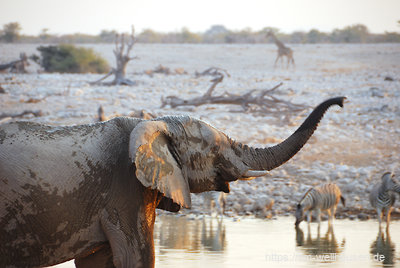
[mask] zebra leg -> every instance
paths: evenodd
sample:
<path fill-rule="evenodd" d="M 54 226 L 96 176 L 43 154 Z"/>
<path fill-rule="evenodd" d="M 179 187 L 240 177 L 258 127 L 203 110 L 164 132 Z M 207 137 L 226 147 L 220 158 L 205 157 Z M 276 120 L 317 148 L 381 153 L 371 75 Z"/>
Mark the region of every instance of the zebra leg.
<path fill-rule="evenodd" d="M 309 210 L 305 213 L 307 213 L 307 221 L 309 225 L 311 222 L 311 218 L 312 214 L 310 210 Z"/>
<path fill-rule="evenodd" d="M 382 208 L 377 208 L 377 215 L 379 223 L 379 228 L 381 226 L 382 214 Z"/>
<path fill-rule="evenodd" d="M 390 207 L 386 209 L 386 223 L 387 227 L 389 226 L 390 222 L 391 210 L 392 212 L 393 207 Z"/>
<path fill-rule="evenodd" d="M 320 225 L 321 219 L 321 210 L 319 209 L 316 210 L 317 214 L 316 216 L 317 218 L 318 225 Z"/>
<path fill-rule="evenodd" d="M 331 215 L 332 223 L 334 221 L 337 207 L 335 205 L 334 207 L 332 207 Z"/>
<path fill-rule="evenodd" d="M 329 209 L 327 210 L 328 216 L 328 226 L 331 226 L 332 221 L 333 217 L 332 216 L 334 212 L 332 207 L 331 209 Z"/>

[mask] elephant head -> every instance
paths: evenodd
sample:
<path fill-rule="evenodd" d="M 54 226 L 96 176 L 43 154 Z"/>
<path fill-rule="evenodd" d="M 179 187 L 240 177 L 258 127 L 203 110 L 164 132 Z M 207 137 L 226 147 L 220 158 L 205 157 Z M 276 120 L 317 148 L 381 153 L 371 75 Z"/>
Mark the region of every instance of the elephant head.
<path fill-rule="evenodd" d="M 285 140 L 275 146 L 264 148 L 255 148 L 236 142 L 223 133 L 203 122 L 189 117 L 166 117 L 138 123 L 130 135 L 129 150 L 130 158 L 136 169 L 136 175 L 139 181 L 146 187 L 156 189 L 177 204 L 187 208 L 191 206 L 190 192 L 195 193 L 213 190 L 218 191 L 229 192 L 229 182 L 237 180 L 249 179 L 265 175 L 270 170 L 282 165 L 297 153 L 310 138 L 327 109 L 334 104 L 343 107 L 344 97 L 336 97 L 328 100 L 317 106 L 298 129 Z"/>

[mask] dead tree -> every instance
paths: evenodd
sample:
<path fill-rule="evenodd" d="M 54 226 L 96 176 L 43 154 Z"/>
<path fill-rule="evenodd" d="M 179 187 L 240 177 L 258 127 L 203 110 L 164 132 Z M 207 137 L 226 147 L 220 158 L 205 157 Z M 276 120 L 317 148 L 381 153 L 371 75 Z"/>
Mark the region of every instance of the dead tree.
<path fill-rule="evenodd" d="M 40 110 L 33 111 L 31 110 L 24 110 L 23 112 L 14 114 L 8 113 L 4 113 L 0 114 L 0 124 L 5 122 L 14 118 L 17 118 L 22 117 L 26 115 L 31 114 L 36 117 L 39 117 L 43 115 L 43 112 Z"/>
<path fill-rule="evenodd" d="M 164 66 L 160 64 L 160 65 L 156 67 L 153 69 L 146 70 L 145 69 L 144 74 L 151 76 L 149 77 L 153 77 L 154 74 L 175 75 L 183 75 L 188 73 L 182 68 L 174 68 L 176 69 L 172 71 L 169 67 Z"/>
<path fill-rule="evenodd" d="M 198 106 L 206 104 L 227 104 L 240 105 L 245 112 L 271 113 L 272 112 L 297 112 L 305 110 L 308 106 L 299 104 L 295 104 L 278 98 L 273 95 L 275 90 L 282 85 L 282 82 L 271 89 L 259 90 L 253 89 L 242 95 L 233 94 L 226 92 L 220 95 L 212 95 L 215 88 L 216 88 L 217 84 L 223 81 L 224 76 L 220 71 L 218 76 L 211 80 L 212 84 L 204 95 L 190 99 L 185 99 L 175 96 L 168 96 L 165 98 L 161 98 L 162 105 L 161 108 L 169 105 L 172 109 L 179 106 Z"/>
<path fill-rule="evenodd" d="M 195 77 L 197 78 L 203 76 L 220 76 L 221 74 L 221 72 L 226 74 L 229 78 L 230 76 L 230 74 L 224 69 L 217 67 L 211 67 L 201 72 L 196 71 L 195 73 Z"/>
<path fill-rule="evenodd" d="M 0 65 L 0 72 L 5 70 L 10 69 L 10 72 L 17 73 L 27 73 L 26 68 L 26 66 L 29 66 L 28 58 L 26 54 L 27 53 L 22 52 L 21 54 L 20 52 L 20 59 L 18 60 L 13 61 L 9 63 Z"/>
<path fill-rule="evenodd" d="M 126 69 L 128 62 L 138 57 L 131 57 L 130 54 L 136 40 L 134 36 L 134 27 L 132 26 L 131 34 L 128 36 L 125 34 L 116 34 L 115 47 L 113 51 L 116 58 L 116 68 L 112 68 L 105 76 L 91 84 L 97 84 L 109 77 L 109 76 L 113 75 L 115 76 L 114 81 L 102 84 L 107 85 L 135 85 L 136 83 L 126 78 Z"/>
<path fill-rule="evenodd" d="M 107 117 L 105 115 L 104 109 L 101 105 L 98 109 L 98 121 L 103 122 L 103 121 L 107 121 Z"/>

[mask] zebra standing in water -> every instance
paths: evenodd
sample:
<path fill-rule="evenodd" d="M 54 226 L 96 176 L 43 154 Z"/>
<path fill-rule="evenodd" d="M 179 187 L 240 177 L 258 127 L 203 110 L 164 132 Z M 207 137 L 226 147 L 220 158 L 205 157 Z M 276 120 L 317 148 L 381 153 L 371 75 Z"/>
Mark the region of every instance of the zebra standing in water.
<path fill-rule="evenodd" d="M 315 210 L 317 214 L 317 218 L 318 224 L 320 224 L 321 218 L 321 211 L 327 211 L 329 216 L 329 224 L 331 224 L 331 220 L 335 217 L 334 216 L 340 199 L 344 207 L 345 205 L 345 200 L 341 193 L 339 188 L 336 184 L 330 183 L 321 186 L 309 189 L 297 205 L 297 209 L 295 214 L 296 218 L 295 225 L 298 226 L 300 222 L 304 220 L 304 212 L 308 213 L 307 214 L 307 220 L 309 224 L 311 221 L 312 211 Z"/>
<path fill-rule="evenodd" d="M 204 206 L 205 211 L 210 211 L 211 216 L 215 211 L 217 214 L 217 216 L 222 216 L 225 214 L 226 202 L 227 202 L 226 198 L 227 194 L 222 192 L 219 192 L 212 191 L 208 192 L 202 193 Z"/>
<path fill-rule="evenodd" d="M 390 172 L 386 172 L 382 177 L 380 183 L 375 184 L 369 195 L 371 206 L 376 209 L 379 222 L 379 226 L 381 226 L 381 220 L 383 215 L 383 211 L 387 212 L 386 213 L 386 218 L 387 226 L 389 226 L 390 219 L 390 215 L 392 207 L 395 202 L 395 192 L 400 193 L 400 183 L 394 178 L 394 174 Z"/>

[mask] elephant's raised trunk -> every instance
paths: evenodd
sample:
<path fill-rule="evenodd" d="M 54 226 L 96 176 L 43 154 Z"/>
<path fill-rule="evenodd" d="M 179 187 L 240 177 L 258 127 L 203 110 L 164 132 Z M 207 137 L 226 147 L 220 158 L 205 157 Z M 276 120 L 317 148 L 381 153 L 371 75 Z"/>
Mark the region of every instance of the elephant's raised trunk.
<path fill-rule="evenodd" d="M 332 98 L 325 101 L 316 107 L 313 111 L 296 131 L 284 141 L 274 146 L 266 148 L 255 148 L 244 146 L 240 146 L 242 149 L 243 157 L 245 164 L 249 166 L 253 170 L 271 170 L 283 164 L 295 155 L 304 145 L 312 135 L 317 127 L 322 117 L 329 107 L 336 104 L 343 108 L 345 97 L 335 97 L 337 98 Z"/>

